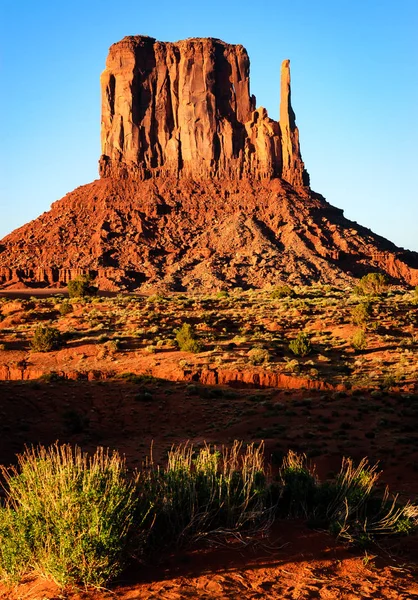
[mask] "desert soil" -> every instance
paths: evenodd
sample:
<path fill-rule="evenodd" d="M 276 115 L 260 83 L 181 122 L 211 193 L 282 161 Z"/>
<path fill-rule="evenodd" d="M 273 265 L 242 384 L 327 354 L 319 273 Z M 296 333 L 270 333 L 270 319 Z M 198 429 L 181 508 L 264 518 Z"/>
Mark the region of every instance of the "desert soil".
<path fill-rule="evenodd" d="M 195 444 L 231 444 L 235 439 L 266 443 L 266 459 L 271 460 L 273 472 L 288 449 L 306 453 L 322 479 L 338 472 L 343 455 L 358 460 L 366 456 L 383 470 L 380 481 L 405 500 L 418 497 L 417 309 L 411 292 L 397 291 L 373 300 L 373 311 L 368 322 L 361 325 L 367 336 L 367 348 L 356 352 L 349 341 L 360 326 L 352 322 L 352 308 L 364 301 L 348 291 L 320 287 L 298 288 L 296 298 L 272 299 L 269 292 L 250 292 L 204 297 L 172 296 L 98 298 L 91 302 L 72 301 L 71 312 L 61 315 L 62 297 L 19 297 L 1 299 L 0 340 L 0 405 L 0 464 L 11 464 L 27 444 L 73 443 L 91 452 L 100 444 L 123 452 L 130 468 L 139 468 L 152 447 L 155 460 L 162 461 L 171 445 L 188 440 Z M 66 592 L 71 600 L 117 598 L 125 600 L 140 598 L 272 598 L 403 598 L 418 598 L 418 536 L 396 539 L 367 552 L 353 550 L 324 532 L 311 530 L 301 521 L 280 522 L 269 536 L 247 547 L 235 543 L 222 548 L 192 548 L 163 556 L 158 564 L 138 567 L 110 590 Z M 0 589 L 0 597 L 7 599 L 50 600 L 64 597 L 51 582 L 30 579 L 13 590 Z M 39 322 L 59 329 L 68 339 L 61 349 L 42 353 L 31 350 L 31 339 Z M 178 351 L 173 343 L 175 331 L 185 321 L 193 323 L 204 350 L 197 355 Z M 314 351 L 306 357 L 294 357 L 289 351 L 289 343 L 302 329 L 309 334 Z M 261 351 L 261 360 L 254 360 L 253 350 Z M 208 385 L 219 381 L 229 385 Z"/>

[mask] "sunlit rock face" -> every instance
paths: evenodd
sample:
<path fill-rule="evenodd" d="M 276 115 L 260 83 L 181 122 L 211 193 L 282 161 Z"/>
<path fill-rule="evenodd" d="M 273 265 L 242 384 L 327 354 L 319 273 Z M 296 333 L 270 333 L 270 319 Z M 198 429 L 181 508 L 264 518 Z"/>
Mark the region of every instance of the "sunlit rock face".
<path fill-rule="evenodd" d="M 289 61 L 284 61 L 282 69 L 282 89 L 280 123 L 270 119 L 265 108 L 256 108 L 255 97 L 250 94 L 249 57 L 242 45 L 231 45 L 212 38 L 186 40 L 175 43 L 160 42 L 145 36 L 126 37 L 111 47 L 104 72 L 101 77 L 102 95 L 102 153 L 100 168 L 102 176 L 134 177 L 140 179 L 168 175 L 184 176 L 199 179 L 211 177 L 240 179 L 244 177 L 259 179 L 281 177 L 296 187 L 310 184 L 300 155 L 298 136 L 294 115 L 290 102 L 290 80 Z"/>

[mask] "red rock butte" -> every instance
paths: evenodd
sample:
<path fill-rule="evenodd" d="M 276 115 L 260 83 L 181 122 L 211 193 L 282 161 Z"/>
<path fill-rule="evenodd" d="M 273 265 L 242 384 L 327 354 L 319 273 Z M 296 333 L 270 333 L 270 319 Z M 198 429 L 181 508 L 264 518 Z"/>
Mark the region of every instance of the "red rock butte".
<path fill-rule="evenodd" d="M 329 205 L 322 196 L 312 191 L 301 155 L 295 115 L 291 105 L 290 60 L 284 60 L 281 67 L 280 121 L 272 120 L 250 92 L 249 57 L 242 45 L 231 45 L 215 38 L 189 39 L 174 43 L 160 42 L 148 36 L 130 36 L 111 46 L 101 81 L 102 103 L 100 179 L 77 189 L 53 204 L 50 211 L 5 237 L 0 243 L 0 283 L 3 287 L 60 286 L 79 273 L 91 273 L 102 289 L 216 289 L 318 281 L 341 284 L 372 270 L 384 271 L 396 282 L 418 285 L 418 254 L 404 250 L 344 217 L 342 211 Z"/>
<path fill-rule="evenodd" d="M 282 65 L 280 123 L 269 118 L 264 108 L 256 108 L 255 96 L 250 95 L 249 60 L 246 50 L 241 45 L 230 45 L 215 39 L 190 39 L 175 43 L 161 43 L 152 38 L 139 36 L 126 38 L 111 47 L 104 72 L 101 77 L 102 99 L 102 156 L 100 160 L 101 176 L 145 178 L 168 175 L 198 179 L 216 178 L 241 179 L 246 176 L 256 179 L 279 177 L 296 186 L 310 185 L 300 154 L 298 132 L 290 102 L 290 61 L 285 60 Z"/>

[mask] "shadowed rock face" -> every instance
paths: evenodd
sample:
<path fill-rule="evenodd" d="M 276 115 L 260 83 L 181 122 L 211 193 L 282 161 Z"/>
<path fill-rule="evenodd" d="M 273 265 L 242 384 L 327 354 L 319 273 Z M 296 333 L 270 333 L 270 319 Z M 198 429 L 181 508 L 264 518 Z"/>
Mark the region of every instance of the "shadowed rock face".
<path fill-rule="evenodd" d="M 344 218 L 342 211 L 329 205 L 322 196 L 311 191 L 300 153 L 299 136 L 291 103 L 289 60 L 282 63 L 280 121 L 270 120 L 264 108 L 257 108 L 249 87 L 249 58 L 244 48 L 214 39 L 192 39 L 166 44 L 145 36 L 127 37 L 111 47 L 102 79 L 102 155 L 100 159 L 100 179 L 77 189 L 52 205 L 51 210 L 5 237 L 0 243 L 0 286 L 12 287 L 64 285 L 80 273 L 91 273 L 101 289 L 182 290 L 209 290 L 233 287 L 259 287 L 285 282 L 295 284 L 316 281 L 340 284 L 371 271 L 385 271 L 394 281 L 418 285 L 418 254 L 401 249 L 367 229 Z"/>
<path fill-rule="evenodd" d="M 257 179 L 281 177 L 295 186 L 309 185 L 300 155 L 297 130 L 293 111 L 290 104 L 290 85 L 289 60 L 284 62 L 280 124 L 269 118 L 265 109 L 255 107 L 255 97 L 250 95 L 249 76 L 249 60 L 246 50 L 240 45 L 230 45 L 216 39 L 190 39 L 174 43 L 163 43 L 147 36 L 126 37 L 111 47 L 106 66 L 101 78 L 102 94 L 102 156 L 100 162 L 101 176 L 132 177 L 142 179 L 163 175 L 186 176 L 198 179 L 211 177 L 239 179 L 248 176 Z"/>

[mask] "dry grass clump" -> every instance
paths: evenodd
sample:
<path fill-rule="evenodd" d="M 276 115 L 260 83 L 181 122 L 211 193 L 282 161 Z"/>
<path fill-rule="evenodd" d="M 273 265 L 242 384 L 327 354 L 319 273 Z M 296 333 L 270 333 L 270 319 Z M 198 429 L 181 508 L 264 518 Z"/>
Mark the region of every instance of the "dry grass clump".
<path fill-rule="evenodd" d="M 325 527 L 338 536 L 354 544 L 367 547 L 380 536 L 396 535 L 413 532 L 418 526 L 418 506 L 409 502 L 401 505 L 398 501 L 398 495 L 391 496 L 387 487 L 382 497 L 376 486 L 380 474 L 377 470 L 377 465 L 370 465 L 364 457 L 356 467 L 350 458 L 343 458 L 340 471 L 333 481 L 319 482 L 305 455 L 299 455 L 290 451 L 284 459 L 280 474 L 283 485 L 281 509 L 294 516 L 304 515 L 315 526 Z"/>

